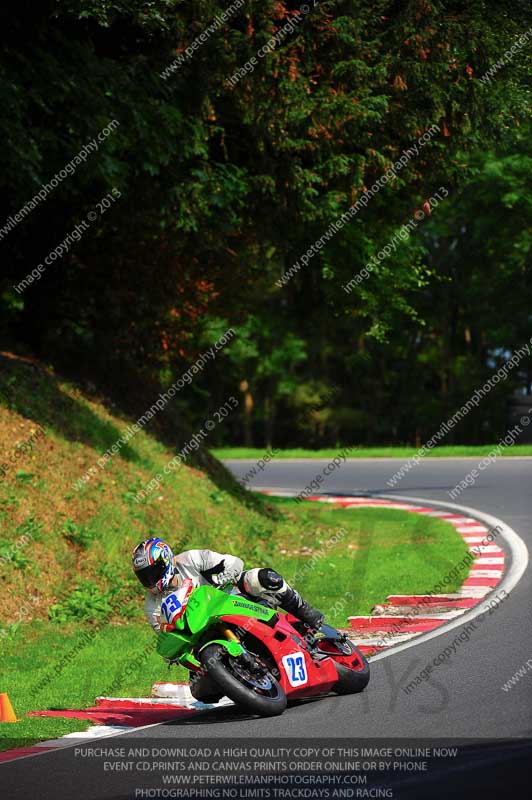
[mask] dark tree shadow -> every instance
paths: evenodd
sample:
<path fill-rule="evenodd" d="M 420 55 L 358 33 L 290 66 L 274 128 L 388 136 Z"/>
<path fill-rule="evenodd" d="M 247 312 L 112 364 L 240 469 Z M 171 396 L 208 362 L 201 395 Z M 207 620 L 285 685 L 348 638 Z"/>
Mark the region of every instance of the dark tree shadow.
<path fill-rule="evenodd" d="M 59 379 L 50 371 L 29 359 L 24 359 L 0 352 L 0 403 L 23 416 L 34 421 L 46 429 L 50 429 L 68 441 L 82 443 L 102 453 L 114 444 L 130 423 L 124 421 L 123 429 L 103 420 L 80 400 L 72 397 L 61 388 Z M 140 462 L 141 458 L 132 447 L 126 444 L 120 448 L 120 456 L 127 461 Z M 117 408 L 108 409 L 116 414 Z"/>
<path fill-rule="evenodd" d="M 33 359 L 6 352 L 0 352 L 0 403 L 69 441 L 82 443 L 102 454 L 115 444 L 127 427 L 137 421 L 155 402 L 162 389 L 146 381 L 140 384 L 136 393 L 118 391 L 112 398 L 96 394 L 96 387 L 87 380 L 79 391 L 79 399 L 68 394 L 60 386 L 65 380 Z M 268 503 L 267 499 L 246 490 L 236 480 L 230 471 L 205 448 L 201 446 L 188 457 L 185 463 L 208 475 L 217 488 L 230 494 L 247 507 L 270 519 L 283 516 Z M 144 429 L 171 451 L 177 453 L 192 439 L 194 432 L 169 404 L 146 424 Z M 124 417 L 123 427 L 103 420 L 84 403 L 82 398 L 96 400 L 114 416 Z M 119 457 L 132 463 L 147 464 L 132 445 L 126 444 L 120 448 Z"/>

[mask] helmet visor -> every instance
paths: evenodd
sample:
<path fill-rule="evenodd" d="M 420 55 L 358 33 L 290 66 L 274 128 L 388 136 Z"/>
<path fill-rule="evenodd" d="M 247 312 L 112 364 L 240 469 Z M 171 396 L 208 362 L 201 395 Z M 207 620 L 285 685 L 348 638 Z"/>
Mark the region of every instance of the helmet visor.
<path fill-rule="evenodd" d="M 158 581 L 162 579 L 167 569 L 167 565 L 161 556 L 152 564 L 146 567 L 136 570 L 136 575 L 144 587 L 149 589 L 155 587 Z"/>

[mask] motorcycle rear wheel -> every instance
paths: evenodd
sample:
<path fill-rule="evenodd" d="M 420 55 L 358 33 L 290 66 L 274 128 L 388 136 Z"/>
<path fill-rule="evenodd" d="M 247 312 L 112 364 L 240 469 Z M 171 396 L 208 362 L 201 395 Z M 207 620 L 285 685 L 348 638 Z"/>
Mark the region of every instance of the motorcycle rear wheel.
<path fill-rule="evenodd" d="M 362 670 L 356 671 L 341 664 L 335 662 L 335 666 L 337 671 L 338 679 L 336 683 L 333 687 L 333 692 L 342 695 L 357 693 L 362 691 L 368 684 L 370 675 L 369 664 L 367 664 Z"/>
<path fill-rule="evenodd" d="M 338 680 L 332 690 L 339 694 L 348 694 L 360 692 L 367 686 L 370 678 L 370 666 L 368 661 L 352 641 L 341 637 L 340 638 L 325 637 L 318 641 L 318 651 L 334 660 L 338 675 Z M 349 667 L 345 661 L 351 662 Z"/>

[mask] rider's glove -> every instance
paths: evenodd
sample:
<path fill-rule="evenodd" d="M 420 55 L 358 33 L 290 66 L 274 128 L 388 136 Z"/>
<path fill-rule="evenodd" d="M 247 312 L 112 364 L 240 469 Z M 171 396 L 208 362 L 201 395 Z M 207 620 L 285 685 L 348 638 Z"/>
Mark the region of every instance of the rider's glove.
<path fill-rule="evenodd" d="M 238 568 L 233 566 L 225 569 L 222 572 L 212 575 L 211 578 L 212 583 L 216 586 L 223 586 L 228 583 L 236 581 L 240 576 L 241 572 Z"/>

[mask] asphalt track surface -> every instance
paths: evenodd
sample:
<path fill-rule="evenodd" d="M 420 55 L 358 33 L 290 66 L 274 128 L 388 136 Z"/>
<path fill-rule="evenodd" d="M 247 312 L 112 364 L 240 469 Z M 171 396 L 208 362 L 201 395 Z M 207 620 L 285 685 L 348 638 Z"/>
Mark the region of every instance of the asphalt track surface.
<path fill-rule="evenodd" d="M 263 738 L 317 737 L 384 738 L 418 741 L 422 739 L 476 740 L 470 764 L 476 763 L 475 782 L 458 797 L 476 797 L 481 787 L 479 774 L 490 777 L 479 796 L 488 797 L 497 775 L 508 785 L 516 768 L 516 754 L 521 767 L 532 755 L 529 748 L 532 737 L 532 671 L 507 693 L 500 688 L 532 655 L 532 568 L 528 568 L 508 597 L 457 650 L 450 663 L 443 664 L 432 673 L 432 681 L 424 681 L 408 695 L 402 689 L 456 637 L 460 627 L 374 662 L 369 687 L 361 695 L 327 698 L 290 707 L 281 717 L 265 719 L 250 718 L 230 708 L 207 712 L 189 720 L 172 722 L 105 740 L 110 745 L 134 737 L 135 741 L 177 738 L 192 740 L 242 738 L 255 742 Z M 352 460 L 333 472 L 321 486 L 321 492 L 353 494 L 364 493 L 414 497 L 429 501 L 451 502 L 448 493 L 480 459 L 427 459 L 402 479 L 392 490 L 386 482 L 403 463 L 398 459 Z M 532 458 L 503 458 L 481 473 L 475 485 L 465 491 L 453 502 L 497 516 L 515 530 L 532 554 Z M 8 797 L 52 797 L 56 798 L 130 796 L 106 793 L 105 776 L 100 776 L 97 787 L 85 794 L 73 792 L 72 759 L 65 750 L 1 766 L 0 779 Z M 302 490 L 329 462 L 325 460 L 282 460 L 268 464 L 253 488 Z M 448 770 L 442 780 L 413 790 L 412 797 L 439 797 L 451 774 Z M 237 478 L 243 476 L 255 461 L 226 461 Z M 495 749 L 487 743 L 490 738 L 500 740 Z M 528 796 L 519 789 L 510 796 Z M 501 740 L 514 740 L 502 748 Z"/>

